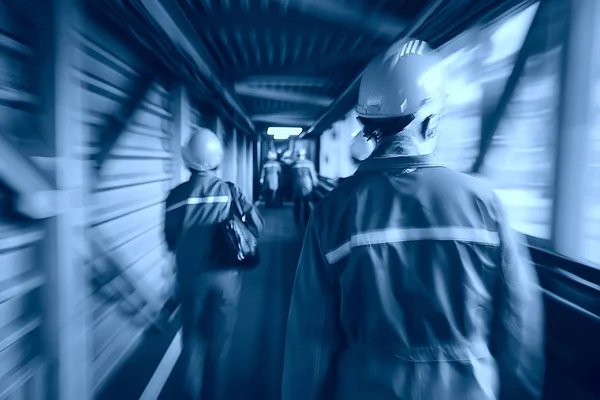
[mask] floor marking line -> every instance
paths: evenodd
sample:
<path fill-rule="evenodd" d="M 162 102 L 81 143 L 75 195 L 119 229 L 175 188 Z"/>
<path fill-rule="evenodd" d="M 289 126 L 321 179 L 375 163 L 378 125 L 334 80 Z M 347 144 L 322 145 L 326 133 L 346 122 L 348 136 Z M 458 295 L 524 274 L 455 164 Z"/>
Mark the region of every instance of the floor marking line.
<path fill-rule="evenodd" d="M 181 328 L 176 334 L 147 385 L 139 399 L 142 400 L 157 400 L 171 373 L 181 353 Z"/>

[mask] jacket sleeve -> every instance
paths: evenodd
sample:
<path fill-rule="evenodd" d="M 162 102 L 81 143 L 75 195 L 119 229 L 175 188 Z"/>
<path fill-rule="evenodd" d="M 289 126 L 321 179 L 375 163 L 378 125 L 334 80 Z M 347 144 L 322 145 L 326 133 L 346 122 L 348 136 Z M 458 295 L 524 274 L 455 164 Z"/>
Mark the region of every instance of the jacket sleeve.
<path fill-rule="evenodd" d="M 338 344 L 339 320 L 339 292 L 327 272 L 327 265 L 322 254 L 311 217 L 306 233 L 296 274 L 287 324 L 282 389 L 282 400 L 324 400 L 332 398 L 327 392 L 334 357 Z"/>
<path fill-rule="evenodd" d="M 245 216 L 249 219 L 250 229 L 256 236 L 257 238 L 261 235 L 264 228 L 264 220 L 254 205 L 248 201 L 240 189 L 234 184 L 230 183 L 230 187 L 233 193 L 237 198 L 237 200 L 240 205 Z"/>
<path fill-rule="evenodd" d="M 265 172 L 265 168 L 264 165 L 261 171 L 260 180 L 259 180 L 261 184 L 264 182 L 265 174 L 266 170 Z"/>
<path fill-rule="evenodd" d="M 512 400 L 516 399 L 531 400 L 542 398 L 545 360 L 544 361 L 544 323 L 543 298 L 535 270 L 526 248 L 517 238 L 517 234 L 509 226 L 502 206 L 499 199 L 495 198 L 495 208 L 498 219 L 500 238 L 500 272 L 495 299 L 494 325 L 492 335 L 491 350 L 498 364 L 500 380 L 500 400 Z"/>

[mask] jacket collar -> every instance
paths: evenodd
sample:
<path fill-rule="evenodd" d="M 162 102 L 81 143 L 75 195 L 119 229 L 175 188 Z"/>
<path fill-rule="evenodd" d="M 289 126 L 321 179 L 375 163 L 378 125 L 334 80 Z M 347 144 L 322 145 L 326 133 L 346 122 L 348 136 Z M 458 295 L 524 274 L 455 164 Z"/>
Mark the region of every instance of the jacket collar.
<path fill-rule="evenodd" d="M 205 177 L 216 176 L 216 174 L 212 171 L 194 171 L 191 173 L 190 180 L 198 178 Z"/>
<path fill-rule="evenodd" d="M 431 154 L 427 155 L 403 156 L 368 157 L 358 168 L 358 172 L 375 171 L 387 171 L 391 170 L 430 167 L 440 167 L 443 165 L 435 160 L 435 155 Z"/>

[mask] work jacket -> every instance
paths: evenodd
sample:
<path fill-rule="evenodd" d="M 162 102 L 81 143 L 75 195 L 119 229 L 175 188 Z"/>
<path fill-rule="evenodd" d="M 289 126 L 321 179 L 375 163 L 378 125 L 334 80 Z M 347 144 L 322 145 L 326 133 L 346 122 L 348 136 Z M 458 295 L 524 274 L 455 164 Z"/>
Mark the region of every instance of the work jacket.
<path fill-rule="evenodd" d="M 264 186 L 264 188 L 273 191 L 277 191 L 279 187 L 279 183 L 282 171 L 281 165 L 278 161 L 272 160 L 268 160 L 264 165 L 261 174 L 260 181 Z"/>
<path fill-rule="evenodd" d="M 228 218 L 230 211 L 232 196 L 236 197 L 249 223 L 253 225 L 253 231 L 260 233 L 263 228 L 264 221 L 253 205 L 247 201 L 241 191 L 234 185 L 230 188 L 229 184 L 209 172 L 194 172 L 188 181 L 181 184 L 172 190 L 166 200 L 164 233 L 166 242 L 170 251 L 176 254 L 177 271 L 179 279 L 187 280 L 194 277 L 201 272 L 219 267 L 218 263 L 219 251 L 227 251 L 217 240 L 216 232 L 219 223 Z"/>
<path fill-rule="evenodd" d="M 318 176 L 313 162 L 307 159 L 297 159 L 292 166 L 293 179 L 294 185 L 294 194 L 296 197 L 301 196 L 306 196 L 312 193 L 318 182 Z"/>
<path fill-rule="evenodd" d="M 361 164 L 356 174 L 342 183 L 316 206 L 307 229 L 296 275 L 286 333 L 282 400 L 399 400 L 518 400 L 540 399 L 544 370 L 544 332 L 542 298 L 535 272 L 526 252 L 509 226 L 501 204 L 493 191 L 476 178 L 436 165 L 433 156 L 371 157 Z"/>

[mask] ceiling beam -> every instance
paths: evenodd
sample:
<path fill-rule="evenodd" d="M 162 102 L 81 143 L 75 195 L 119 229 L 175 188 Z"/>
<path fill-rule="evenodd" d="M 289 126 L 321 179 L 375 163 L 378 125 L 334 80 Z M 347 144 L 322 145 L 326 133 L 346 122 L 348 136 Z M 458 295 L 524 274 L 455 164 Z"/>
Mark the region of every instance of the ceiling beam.
<path fill-rule="evenodd" d="M 188 19 L 174 0 L 140 0 L 146 9 L 171 40 L 188 53 L 203 76 L 217 91 L 225 101 L 236 113 L 245 124 L 240 124 L 242 129 L 249 129 L 255 134 L 255 127 L 248 115 L 232 91 L 225 86 L 218 76 L 216 66 L 208 50 L 201 41 L 195 32 Z"/>
<path fill-rule="evenodd" d="M 344 77 L 353 76 L 358 72 L 357 65 L 364 65 L 376 56 L 389 48 L 389 42 L 376 44 L 365 42 L 363 46 L 355 51 L 347 52 L 331 52 L 324 56 L 313 56 L 307 59 L 303 56 L 296 62 L 292 64 L 280 64 L 249 66 L 231 66 L 226 68 L 222 71 L 224 76 L 231 80 L 236 81 L 243 80 L 246 76 L 261 75 L 283 75 L 285 76 L 296 75 L 304 77 L 327 76 Z"/>
<path fill-rule="evenodd" d="M 287 115 L 267 114 L 262 115 L 254 115 L 252 118 L 254 121 L 262 123 L 292 126 L 298 126 L 305 127 L 309 126 L 314 123 L 314 119 L 305 116 L 299 115 L 298 116 L 292 115 Z"/>
<path fill-rule="evenodd" d="M 260 114 L 255 114 L 250 117 L 254 120 L 258 121 L 271 118 L 278 118 L 294 120 L 294 119 L 303 120 L 314 120 L 314 115 L 306 114 L 307 113 L 289 111 L 287 112 L 272 113 Z"/>
<path fill-rule="evenodd" d="M 330 85 L 331 83 L 330 79 L 321 77 L 301 76 L 295 76 L 291 75 L 289 76 L 279 75 L 257 75 L 253 76 L 249 76 L 237 82 L 237 83 L 242 84 L 267 85 L 275 85 L 295 87 L 322 87 Z"/>
<path fill-rule="evenodd" d="M 362 24 L 342 23 L 333 23 L 329 18 L 317 18 L 312 14 L 285 13 L 268 11 L 216 11 L 205 13 L 196 12 L 193 19 L 195 24 L 203 29 L 213 32 L 222 31 L 229 33 L 233 31 L 242 31 L 245 35 L 250 31 L 261 33 L 271 32 L 276 35 L 283 31 L 293 33 L 306 33 L 309 25 L 311 34 L 318 36 L 337 33 L 345 35 L 362 36 L 366 34 L 372 37 L 390 38 L 387 34 L 381 32 L 377 29 L 366 27 Z M 396 33 L 402 28 L 395 27 Z"/>
<path fill-rule="evenodd" d="M 244 84 L 234 84 L 235 90 L 238 95 L 257 98 L 288 102 L 313 104 L 327 107 L 333 102 L 333 98 L 321 95 L 305 93 L 300 93 L 255 87 Z"/>
<path fill-rule="evenodd" d="M 348 111 L 348 104 L 355 102 L 356 91 L 359 85 L 361 79 L 366 69 L 366 66 L 355 78 L 345 90 L 317 120 L 309 129 L 300 135 L 301 138 L 313 132 L 319 132 L 331 124 L 332 118 L 335 119 L 337 115 Z M 412 24 L 408 27 L 398 36 L 394 42 L 383 54 L 390 49 L 397 45 L 398 42 L 413 35 L 446 0 L 432 0 L 422 11 Z"/>
<path fill-rule="evenodd" d="M 347 3 L 343 3 L 337 0 L 285 0 L 285 3 L 298 10 L 312 16 L 338 25 L 357 26 L 367 32 L 390 39 L 394 39 L 407 28 L 407 22 L 387 14 L 371 12 L 367 9 L 356 7 L 350 7 Z"/>
<path fill-rule="evenodd" d="M 355 65 L 362 59 L 358 58 L 351 60 L 341 60 L 337 62 L 332 61 L 331 63 L 322 64 L 323 60 L 317 57 L 313 60 L 309 60 L 289 65 L 234 66 L 225 67 L 222 71 L 223 77 L 230 81 L 237 82 L 245 80 L 247 76 L 264 75 L 269 75 L 271 76 L 297 74 L 297 76 L 322 76 L 322 77 L 334 75 L 334 80 L 340 77 L 348 78 L 348 71 L 340 69 L 350 64 Z M 353 77 L 357 71 L 351 71 L 350 73 Z M 337 77 L 335 75 L 337 70 Z"/>

